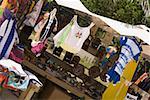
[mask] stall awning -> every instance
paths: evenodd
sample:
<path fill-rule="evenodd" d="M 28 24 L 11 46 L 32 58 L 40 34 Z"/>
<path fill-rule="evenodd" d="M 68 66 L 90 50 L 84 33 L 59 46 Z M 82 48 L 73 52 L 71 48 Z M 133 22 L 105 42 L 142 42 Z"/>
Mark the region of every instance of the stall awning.
<path fill-rule="evenodd" d="M 144 25 L 132 25 L 125 23 L 115 20 L 105 17 L 95 14 L 91 12 L 82 4 L 80 0 L 55 0 L 58 4 L 59 5 L 66 6 L 64 7 L 72 8 L 72 9 L 80 11 L 85 13 L 91 15 L 91 16 L 96 18 L 100 20 L 98 21 L 102 21 L 109 26 L 115 31 L 121 35 L 130 36 L 135 36 L 142 40 L 146 43 L 150 45 L 150 28 L 149 28 Z"/>

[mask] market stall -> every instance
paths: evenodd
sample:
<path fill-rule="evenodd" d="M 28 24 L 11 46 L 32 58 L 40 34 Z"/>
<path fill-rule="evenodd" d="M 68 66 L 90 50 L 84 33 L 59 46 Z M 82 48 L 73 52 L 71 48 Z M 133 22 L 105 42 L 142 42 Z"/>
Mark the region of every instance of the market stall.
<path fill-rule="evenodd" d="M 130 95 L 128 90 L 132 89 L 138 91 L 143 98 L 149 98 L 150 96 L 147 89 L 147 85 L 139 88 L 135 81 L 140 77 L 135 77 L 135 71 L 140 72 L 141 66 L 139 69 L 136 67 L 144 65 L 138 63 L 146 60 L 144 59 L 149 59 L 149 53 L 148 49 L 150 44 L 150 29 L 144 25 L 131 25 L 92 13 L 78 0 L 57 0 L 53 1 L 49 0 L 27 0 L 27 2 L 23 2 L 22 0 L 14 0 L 10 1 L 4 0 L 1 5 L 0 32 L 0 59 L 1 75 L 3 79 L 0 84 L 4 88 L 12 89 L 16 92 L 22 93 L 19 98 L 27 100 L 31 98 L 38 98 L 50 100 L 55 97 L 55 99 L 60 99 L 68 100 L 69 98 L 76 99 L 83 99 L 87 100 L 92 99 L 99 99 L 118 98 L 122 99 L 125 98 L 126 94 Z M 106 96 L 111 93 L 110 97 Z M 26 7 L 22 6 L 26 3 Z M 113 95 L 112 91 L 116 91 Z M 63 97 L 56 96 L 56 94 L 61 96 Z M 145 82 L 141 84 L 147 84 Z M 140 89 L 142 87 L 144 91 Z M 149 73 L 145 70 L 143 71 Z M 142 59 L 139 57 L 142 56 Z M 148 79 L 149 77 L 144 78 Z"/>

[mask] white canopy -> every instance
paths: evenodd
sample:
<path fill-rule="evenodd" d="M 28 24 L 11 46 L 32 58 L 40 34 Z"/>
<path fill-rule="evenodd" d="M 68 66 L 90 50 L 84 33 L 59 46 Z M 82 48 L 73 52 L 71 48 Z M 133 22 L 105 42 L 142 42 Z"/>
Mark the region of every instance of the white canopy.
<path fill-rule="evenodd" d="M 132 25 L 128 24 L 118 21 L 105 17 L 95 14 L 91 12 L 82 4 L 80 0 L 55 0 L 58 4 L 59 5 L 60 5 L 70 8 L 83 12 L 99 19 L 100 20 L 101 20 L 111 27 L 113 29 L 121 35 L 130 36 L 135 36 L 142 40 L 148 44 L 150 45 L 150 28 L 149 28 L 144 25 Z"/>

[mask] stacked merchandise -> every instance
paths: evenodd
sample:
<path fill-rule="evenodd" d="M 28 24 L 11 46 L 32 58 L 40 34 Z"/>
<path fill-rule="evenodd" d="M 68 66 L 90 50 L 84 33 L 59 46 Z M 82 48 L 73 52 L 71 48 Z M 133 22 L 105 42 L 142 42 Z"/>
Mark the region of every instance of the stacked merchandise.
<path fill-rule="evenodd" d="M 8 89 L 15 90 L 15 91 L 20 90 L 25 91 L 28 87 L 30 83 L 34 83 L 37 87 L 41 87 L 42 85 L 42 84 L 35 75 L 34 75 L 28 71 L 25 71 L 23 70 L 21 65 L 17 63 L 12 60 L 8 59 L 4 59 L 0 60 L 0 69 L 1 67 L 0 74 L 1 79 L 0 81 L 1 87 L 8 88 Z"/>

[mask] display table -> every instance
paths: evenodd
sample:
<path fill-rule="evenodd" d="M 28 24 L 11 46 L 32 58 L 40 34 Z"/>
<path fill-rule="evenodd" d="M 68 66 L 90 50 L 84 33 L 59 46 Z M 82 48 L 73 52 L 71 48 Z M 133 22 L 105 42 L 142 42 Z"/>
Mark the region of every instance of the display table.
<path fill-rule="evenodd" d="M 23 64 L 25 66 L 32 70 L 40 75 L 44 77 L 50 81 L 65 89 L 71 91 L 71 93 L 75 94 L 77 96 L 86 98 L 84 99 L 86 100 L 91 100 L 92 98 L 84 93 L 80 91 L 69 85 L 63 81 L 62 81 L 51 75 L 47 72 L 39 68 L 31 63 L 27 61 L 24 61 Z"/>

